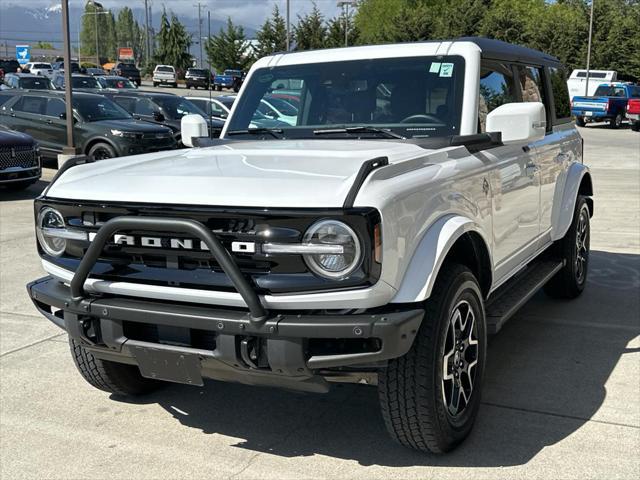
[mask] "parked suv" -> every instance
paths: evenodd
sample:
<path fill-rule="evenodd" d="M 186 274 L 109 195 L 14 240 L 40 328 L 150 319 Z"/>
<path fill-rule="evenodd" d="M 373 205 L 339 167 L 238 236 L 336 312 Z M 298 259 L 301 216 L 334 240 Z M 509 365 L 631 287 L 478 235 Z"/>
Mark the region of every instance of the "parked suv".
<path fill-rule="evenodd" d="M 176 71 L 174 67 L 169 65 L 157 65 L 154 70 L 152 78 L 154 88 L 155 87 L 167 84 L 177 88 L 177 75 Z"/>
<path fill-rule="evenodd" d="M 207 69 L 189 68 L 185 75 L 185 81 L 187 89 L 196 88 L 194 89 L 200 88 L 207 89 L 211 88 L 213 77 L 212 73 Z"/>
<path fill-rule="evenodd" d="M 132 63 L 128 63 L 118 62 L 114 67 L 111 73 L 114 75 L 126 78 L 133 82 L 138 86 L 142 85 L 141 84 L 141 77 L 139 69 Z"/>
<path fill-rule="evenodd" d="M 50 63 L 38 62 L 32 62 L 26 64 L 23 70 L 25 70 L 35 75 L 40 75 L 50 77 L 53 75 L 53 68 Z"/>
<path fill-rule="evenodd" d="M 175 148 L 176 144 L 170 129 L 134 119 L 128 113 L 108 99 L 100 95 L 78 92 L 73 94 L 74 120 L 74 142 L 85 155 L 92 159 L 100 160 L 120 156 L 151 152 Z M 0 123 L 14 130 L 31 135 L 39 142 L 43 155 L 55 159 L 66 144 L 66 126 L 65 97 L 62 92 L 37 92 L 31 91 L 14 96 L 0 106 Z"/>
<path fill-rule="evenodd" d="M 90 75 L 73 73 L 71 77 L 71 83 L 73 91 L 80 90 L 88 90 L 90 91 L 103 88 L 96 77 Z M 55 75 L 52 82 L 55 88 L 59 90 L 65 90 L 65 77 L 64 73 Z"/>
<path fill-rule="evenodd" d="M 128 112 L 135 118 L 165 126 L 171 129 L 178 145 L 181 146 L 181 120 L 185 115 L 194 114 L 207 118 L 206 113 L 200 109 L 187 98 L 167 93 L 146 92 L 140 91 L 122 90 L 120 91 L 103 91 L 102 93 Z M 224 122 L 214 118 L 208 120 L 209 133 L 216 137 L 220 136 Z"/>
<path fill-rule="evenodd" d="M 15 189 L 22 189 L 26 188 L 38 180 L 41 175 L 41 162 L 40 155 L 37 143 L 31 136 L 11 130 L 0 124 L 0 187 Z"/>
<path fill-rule="evenodd" d="M 577 298 L 585 287 L 589 263 L 589 224 L 593 210 L 591 174 L 582 162 L 582 141 L 572 121 L 564 69 L 557 59 L 540 52 L 483 38 L 286 53 L 260 59 L 253 66 L 219 140 L 206 140 L 206 123 L 197 115 L 183 117 L 182 142 L 199 148 L 118 160 L 116 169 L 105 163 L 70 167 L 35 202 L 38 251 L 48 275 L 27 286 L 37 310 L 69 334 L 72 355 L 81 374 L 91 385 L 117 396 L 147 393 L 167 381 L 201 386 L 204 378 L 324 393 L 334 381 L 377 385 L 383 420 L 393 439 L 412 448 L 440 452 L 452 449 L 468 435 L 479 411 L 489 335 L 495 333 L 541 287 L 552 297 Z M 294 124 L 275 128 L 249 129 L 261 99 L 295 79 L 301 101 Z"/>

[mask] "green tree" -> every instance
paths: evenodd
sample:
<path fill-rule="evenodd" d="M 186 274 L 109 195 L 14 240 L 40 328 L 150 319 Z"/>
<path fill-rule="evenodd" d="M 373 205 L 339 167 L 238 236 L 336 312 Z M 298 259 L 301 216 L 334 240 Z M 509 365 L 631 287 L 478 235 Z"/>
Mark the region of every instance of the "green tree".
<path fill-rule="evenodd" d="M 396 27 L 394 23 L 394 18 L 401 9 L 408 6 L 408 0 L 362 0 L 359 5 L 356 13 L 354 17 L 354 22 L 359 34 L 359 42 L 363 44 L 373 44 L 390 42 L 395 35 Z"/>
<path fill-rule="evenodd" d="M 82 26 L 80 38 L 81 42 L 80 54 L 84 57 L 89 57 L 92 61 L 98 55 L 101 63 L 114 53 L 115 43 L 115 35 L 112 22 L 113 18 L 112 14 L 99 3 L 92 1 L 88 1 L 85 5 L 85 7 L 81 22 Z"/>
<path fill-rule="evenodd" d="M 343 47 L 345 43 L 345 19 L 343 14 L 330 19 L 327 24 L 326 47 L 332 48 L 339 47 Z M 349 12 L 347 19 L 348 39 L 348 45 L 354 45 L 358 43 L 358 32 L 355 25 L 353 13 Z"/>
<path fill-rule="evenodd" d="M 293 28 L 294 36 L 298 50 L 307 50 L 324 48 L 326 44 L 327 29 L 324 22 L 324 18 L 314 1 L 312 11 L 304 16 L 298 15 L 298 23 Z"/>
<path fill-rule="evenodd" d="M 218 34 L 208 38 L 205 47 L 209 62 L 218 72 L 227 69 L 237 69 L 244 70 L 253 63 L 254 59 L 251 48 L 245 35 L 243 27 L 234 25 L 230 17 L 228 18 L 226 28 L 220 30 Z"/>
<path fill-rule="evenodd" d="M 158 64 L 165 64 L 174 66 L 181 76 L 188 67 L 192 66 L 192 58 L 189 52 L 189 48 L 191 44 L 191 37 L 178 19 L 175 14 L 171 13 L 171 20 L 169 21 L 166 11 L 163 11 L 161 18 L 161 24 L 160 31 L 158 35 L 158 46 L 156 51 L 155 60 Z"/>
<path fill-rule="evenodd" d="M 118 13 L 115 29 L 116 33 L 118 47 L 129 47 L 133 48 L 136 61 L 139 64 L 143 63 L 144 45 L 144 33 L 141 29 L 138 23 L 134 18 L 132 10 L 128 7 L 123 7 Z"/>
<path fill-rule="evenodd" d="M 271 17 L 266 20 L 256 35 L 258 45 L 255 51 L 256 57 L 258 58 L 286 50 L 286 24 L 278 9 L 277 5 L 274 5 L 274 9 Z"/>
<path fill-rule="evenodd" d="M 435 27 L 434 36 L 437 38 L 455 38 L 467 36 L 477 36 L 479 33 L 479 28 L 488 10 L 488 0 L 457 0 L 459 1 L 447 3 L 440 11 L 440 14 L 435 22 L 434 29 Z"/>
<path fill-rule="evenodd" d="M 48 42 L 38 41 L 35 46 L 34 48 L 41 49 L 54 49 L 54 47 L 52 43 Z"/>

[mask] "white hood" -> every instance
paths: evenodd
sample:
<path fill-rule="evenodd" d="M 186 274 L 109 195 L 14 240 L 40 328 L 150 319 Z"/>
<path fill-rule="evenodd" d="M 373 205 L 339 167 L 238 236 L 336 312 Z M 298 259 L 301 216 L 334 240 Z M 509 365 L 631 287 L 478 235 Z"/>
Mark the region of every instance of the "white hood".
<path fill-rule="evenodd" d="M 248 141 L 206 148 L 176 150 L 107 160 L 71 168 L 54 183 L 47 193 L 47 197 L 92 201 L 168 204 L 253 207 L 301 207 L 314 208 L 341 207 L 362 163 L 373 158 L 386 156 L 391 164 L 401 162 L 426 155 L 427 151 L 415 145 L 390 141 L 337 140 L 286 140 L 282 141 Z"/>

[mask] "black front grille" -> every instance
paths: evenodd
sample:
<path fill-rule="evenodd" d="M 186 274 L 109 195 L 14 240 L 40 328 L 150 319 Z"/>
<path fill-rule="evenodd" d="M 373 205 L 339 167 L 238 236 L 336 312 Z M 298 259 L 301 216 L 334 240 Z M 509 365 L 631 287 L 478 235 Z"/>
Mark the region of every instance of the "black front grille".
<path fill-rule="evenodd" d="M 373 227 L 379 221 L 379 214 L 373 209 L 302 210 L 258 208 L 237 208 L 192 206 L 99 204 L 91 202 L 56 201 L 36 199 L 35 205 L 36 213 L 45 205 L 53 206 L 60 211 L 69 227 L 96 233 L 102 225 L 114 218 L 124 216 L 187 218 L 198 221 L 212 231 L 231 254 L 241 271 L 252 283 L 259 293 L 273 293 L 315 291 L 366 286 L 376 282 L 380 274 L 380 265 L 371 261 Z M 144 231 L 124 231 L 119 234 L 131 236 L 131 241 L 116 243 L 113 238 L 105 247 L 91 274 L 95 278 L 112 281 L 122 281 L 164 286 L 235 291 L 233 284 L 219 266 L 209 251 L 201 249 L 199 240 L 180 233 Z M 261 251 L 264 242 L 283 243 L 296 243 L 302 240 L 304 233 L 318 218 L 338 218 L 350 225 L 359 235 L 363 243 L 364 258 L 361 266 L 348 279 L 338 282 L 314 275 L 308 268 L 302 255 L 266 254 Z M 69 240 L 63 257 L 47 259 L 66 269 L 74 271 L 89 245 L 87 241 Z M 233 251 L 233 242 L 245 242 L 254 246 L 256 250 L 245 252 Z M 142 236 L 155 238 L 155 245 L 142 244 Z M 186 240 L 192 241 L 190 248 L 177 247 L 177 242 Z"/>
<path fill-rule="evenodd" d="M 0 147 L 0 170 L 2 170 L 13 167 L 26 168 L 38 167 L 38 158 L 36 150 L 33 146 L 20 146 L 18 147 Z"/>

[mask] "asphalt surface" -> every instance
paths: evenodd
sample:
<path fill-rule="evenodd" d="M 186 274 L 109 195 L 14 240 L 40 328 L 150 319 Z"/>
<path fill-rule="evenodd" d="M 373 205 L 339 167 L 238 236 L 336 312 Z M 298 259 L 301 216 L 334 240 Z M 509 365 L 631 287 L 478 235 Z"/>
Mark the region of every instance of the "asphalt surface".
<path fill-rule="evenodd" d="M 419 453 L 397 446 L 386 437 L 373 386 L 340 385 L 325 395 L 307 395 L 210 381 L 202 388 L 174 385 L 143 399 L 126 403 L 88 386 L 76 371 L 69 353 L 66 335 L 35 312 L 23 285 L 43 274 L 35 249 L 32 201 L 55 172 L 47 169 L 43 180 L 23 193 L 0 192 L 0 473 L 2 479 L 37 478 L 255 478 L 300 479 L 304 478 L 537 479 L 640 478 L 640 210 L 640 135 L 626 128 L 616 131 L 601 127 L 581 128 L 585 141 L 586 163 L 592 167 L 595 186 L 595 214 L 592 225 L 592 251 L 589 282 L 583 296 L 573 302 L 553 301 L 540 292 L 489 342 L 489 362 L 479 419 L 469 439 L 454 452 L 443 457 Z"/>

